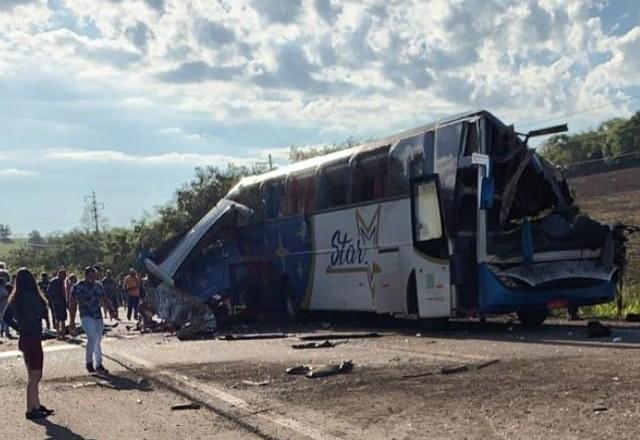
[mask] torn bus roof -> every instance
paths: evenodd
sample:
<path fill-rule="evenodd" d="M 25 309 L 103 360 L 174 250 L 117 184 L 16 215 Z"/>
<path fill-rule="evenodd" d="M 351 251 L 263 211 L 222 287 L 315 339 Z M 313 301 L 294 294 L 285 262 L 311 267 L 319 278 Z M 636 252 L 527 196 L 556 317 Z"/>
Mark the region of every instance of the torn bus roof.
<path fill-rule="evenodd" d="M 165 259 L 159 264 L 149 259 L 145 260 L 145 264 L 150 271 L 159 278 L 164 281 L 174 284 L 173 277 L 178 271 L 197 245 L 208 235 L 215 234 L 216 230 L 232 221 L 236 226 L 241 226 L 247 223 L 252 213 L 251 209 L 227 199 L 223 199 L 192 227 L 178 243 Z"/>

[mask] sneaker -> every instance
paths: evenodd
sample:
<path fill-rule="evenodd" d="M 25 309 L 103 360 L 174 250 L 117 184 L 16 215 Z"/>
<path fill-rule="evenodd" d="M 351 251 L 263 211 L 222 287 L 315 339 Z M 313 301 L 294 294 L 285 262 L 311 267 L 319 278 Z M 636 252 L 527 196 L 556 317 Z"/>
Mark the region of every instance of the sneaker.
<path fill-rule="evenodd" d="M 25 415 L 26 419 L 30 420 L 46 418 L 47 414 L 42 412 L 35 408 L 30 411 L 25 413 Z"/>
<path fill-rule="evenodd" d="M 40 405 L 40 406 L 37 410 L 48 416 L 53 414 L 56 412 L 53 410 L 49 409 L 43 405 Z"/>
<path fill-rule="evenodd" d="M 109 371 L 101 365 L 94 370 L 99 374 L 105 375 L 109 375 Z"/>
<path fill-rule="evenodd" d="M 88 362 L 87 364 L 86 362 L 86 368 L 89 373 L 94 373 L 97 371 L 94 368 L 92 363 Z"/>

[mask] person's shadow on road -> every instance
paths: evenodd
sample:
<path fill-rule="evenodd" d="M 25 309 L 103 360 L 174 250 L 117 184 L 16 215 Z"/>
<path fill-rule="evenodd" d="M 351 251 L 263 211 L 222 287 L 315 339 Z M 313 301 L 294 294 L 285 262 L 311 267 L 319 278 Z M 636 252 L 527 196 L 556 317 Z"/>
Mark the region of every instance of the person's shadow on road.
<path fill-rule="evenodd" d="M 48 419 L 34 419 L 33 422 L 44 427 L 46 430 L 46 440 L 89 440 L 82 436 L 63 426 L 54 423 Z"/>
<path fill-rule="evenodd" d="M 101 387 L 119 391 L 124 390 L 135 390 L 145 392 L 149 392 L 153 391 L 151 384 L 148 380 L 143 378 L 138 380 L 133 380 L 127 377 L 111 374 L 106 375 L 93 376 L 100 382 L 98 382 Z"/>

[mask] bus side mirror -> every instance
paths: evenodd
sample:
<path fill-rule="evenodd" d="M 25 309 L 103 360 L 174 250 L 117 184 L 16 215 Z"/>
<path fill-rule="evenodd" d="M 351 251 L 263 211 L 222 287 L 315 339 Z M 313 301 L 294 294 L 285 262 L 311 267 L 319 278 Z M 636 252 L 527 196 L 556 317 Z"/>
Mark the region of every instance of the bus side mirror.
<path fill-rule="evenodd" d="M 480 192 L 480 200 L 479 198 L 480 205 L 480 209 L 491 209 L 493 206 L 495 187 L 493 178 L 487 177 L 482 177 Z"/>

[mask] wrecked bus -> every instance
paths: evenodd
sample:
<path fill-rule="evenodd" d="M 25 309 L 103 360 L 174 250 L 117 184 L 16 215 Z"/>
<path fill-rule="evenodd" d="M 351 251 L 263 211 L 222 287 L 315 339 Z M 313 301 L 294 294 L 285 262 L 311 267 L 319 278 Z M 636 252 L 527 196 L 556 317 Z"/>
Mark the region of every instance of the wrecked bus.
<path fill-rule="evenodd" d="M 157 283 L 178 292 L 205 300 L 218 292 L 231 292 L 231 299 L 257 311 L 284 311 L 293 316 L 303 311 L 348 311 L 373 312 L 411 318 L 443 318 L 455 316 L 478 316 L 516 312 L 524 324 L 541 324 L 551 309 L 605 303 L 614 298 L 624 256 L 622 238 L 611 228 L 581 214 L 560 171 L 526 145 L 531 134 L 549 134 L 549 129 L 522 135 L 486 111 L 474 111 L 445 119 L 366 144 L 286 166 L 264 174 L 244 178 L 162 258 L 144 260 Z"/>

